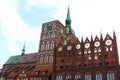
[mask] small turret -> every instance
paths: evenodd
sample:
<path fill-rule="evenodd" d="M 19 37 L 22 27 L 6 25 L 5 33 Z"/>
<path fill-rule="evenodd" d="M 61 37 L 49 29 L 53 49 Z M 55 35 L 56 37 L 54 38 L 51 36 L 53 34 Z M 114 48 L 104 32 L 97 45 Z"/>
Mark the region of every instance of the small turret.
<path fill-rule="evenodd" d="M 25 43 L 22 50 L 22 55 L 25 55 Z"/>

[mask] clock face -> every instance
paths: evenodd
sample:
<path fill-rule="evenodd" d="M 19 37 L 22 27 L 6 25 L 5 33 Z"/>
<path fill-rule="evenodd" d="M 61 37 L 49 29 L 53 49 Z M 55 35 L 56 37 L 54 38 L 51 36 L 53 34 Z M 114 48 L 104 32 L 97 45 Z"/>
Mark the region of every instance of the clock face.
<path fill-rule="evenodd" d="M 69 52 L 72 48 L 72 46 L 68 46 L 67 49 Z"/>
<path fill-rule="evenodd" d="M 112 44 L 112 41 L 110 40 L 106 40 L 105 44 L 109 46 L 110 45 Z"/>
<path fill-rule="evenodd" d="M 58 52 L 61 52 L 63 48 L 61 47 L 59 47 L 58 50 Z"/>
<path fill-rule="evenodd" d="M 84 46 L 85 48 L 89 48 L 90 47 L 90 43 L 86 43 Z"/>
<path fill-rule="evenodd" d="M 97 40 L 94 44 L 95 48 L 96 47 L 100 46 L 100 42 L 98 41 Z"/>
<path fill-rule="evenodd" d="M 80 44 L 77 44 L 76 47 L 76 49 L 80 49 L 81 45 L 80 47 Z"/>

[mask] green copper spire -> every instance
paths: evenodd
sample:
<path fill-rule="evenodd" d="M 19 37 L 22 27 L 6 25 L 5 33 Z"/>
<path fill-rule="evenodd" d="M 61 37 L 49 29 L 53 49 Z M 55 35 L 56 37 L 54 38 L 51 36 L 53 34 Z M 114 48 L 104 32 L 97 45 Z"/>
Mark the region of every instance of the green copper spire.
<path fill-rule="evenodd" d="M 68 9 L 66 20 L 66 26 L 67 24 L 70 25 L 71 23 L 70 15 L 69 6 Z"/>
<path fill-rule="evenodd" d="M 70 15 L 69 6 L 68 9 L 66 20 L 65 19 L 66 25 L 66 33 L 71 33 L 71 22 Z"/>
<path fill-rule="evenodd" d="M 22 50 L 22 55 L 26 54 L 25 53 L 25 43 Z"/>

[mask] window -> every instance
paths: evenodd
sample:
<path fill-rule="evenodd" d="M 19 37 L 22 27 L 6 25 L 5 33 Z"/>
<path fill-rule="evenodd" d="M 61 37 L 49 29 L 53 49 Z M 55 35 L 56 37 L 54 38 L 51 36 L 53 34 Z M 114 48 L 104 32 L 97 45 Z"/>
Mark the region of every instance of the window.
<path fill-rule="evenodd" d="M 35 75 L 38 75 L 40 73 L 37 71 L 35 71 Z"/>
<path fill-rule="evenodd" d="M 52 55 L 50 56 L 49 57 L 49 63 L 53 63 L 53 55 Z"/>
<path fill-rule="evenodd" d="M 96 80 L 102 80 L 102 74 L 98 73 L 100 74 L 96 74 Z"/>
<path fill-rule="evenodd" d="M 97 60 L 98 58 L 97 54 L 96 56 L 95 54 L 94 59 Z"/>
<path fill-rule="evenodd" d="M 94 53 L 97 53 L 97 50 L 95 48 Z"/>
<path fill-rule="evenodd" d="M 44 50 L 45 45 L 43 43 L 41 46 L 41 51 L 45 51 Z"/>
<path fill-rule="evenodd" d="M 78 52 L 79 55 L 81 55 L 81 52 Z"/>
<path fill-rule="evenodd" d="M 43 71 L 42 74 L 45 75 L 46 73 L 46 71 Z"/>
<path fill-rule="evenodd" d="M 54 49 L 54 41 L 52 41 L 51 44 L 50 49 Z"/>
<path fill-rule="evenodd" d="M 46 46 L 46 50 L 49 50 L 49 42 L 47 40 Z"/>
<path fill-rule="evenodd" d="M 85 74 L 85 80 L 91 80 L 91 74 Z"/>
<path fill-rule="evenodd" d="M 101 49 L 98 49 L 98 52 L 101 52 Z"/>
<path fill-rule="evenodd" d="M 71 80 L 71 75 L 66 75 L 66 80 Z"/>
<path fill-rule="evenodd" d="M 56 80 L 62 80 L 62 76 L 61 75 L 57 75 L 56 78 Z"/>
<path fill-rule="evenodd" d="M 44 33 L 42 36 L 42 40 L 46 39 L 46 35 Z"/>
<path fill-rule="evenodd" d="M 47 26 L 44 26 L 43 30 L 44 29 L 45 32 L 47 30 Z"/>
<path fill-rule="evenodd" d="M 115 80 L 115 77 L 113 72 L 109 72 L 108 74 L 107 72 L 107 80 Z"/>
<path fill-rule="evenodd" d="M 87 51 L 85 49 L 84 54 L 87 54 Z"/>
<path fill-rule="evenodd" d="M 91 52 L 89 49 L 88 53 L 90 54 Z"/>
<path fill-rule="evenodd" d="M 80 80 L 81 77 L 80 74 L 76 74 L 75 76 L 75 80 Z"/>
<path fill-rule="evenodd" d="M 89 54 L 88 59 L 89 60 L 91 60 L 91 56 Z"/>
<path fill-rule="evenodd" d="M 60 66 L 60 69 L 63 69 L 63 66 Z"/>
<path fill-rule="evenodd" d="M 108 51 L 108 48 L 106 46 L 106 51 Z"/>
<path fill-rule="evenodd" d="M 47 54 L 44 58 L 44 63 L 48 63 L 48 56 Z"/>
<path fill-rule="evenodd" d="M 113 50 L 111 46 L 110 49 L 111 52 Z"/>
<path fill-rule="evenodd" d="M 43 63 L 43 55 L 41 55 L 40 58 L 40 63 Z"/>
<path fill-rule="evenodd" d="M 46 55 L 46 63 L 48 63 L 48 55 Z"/>

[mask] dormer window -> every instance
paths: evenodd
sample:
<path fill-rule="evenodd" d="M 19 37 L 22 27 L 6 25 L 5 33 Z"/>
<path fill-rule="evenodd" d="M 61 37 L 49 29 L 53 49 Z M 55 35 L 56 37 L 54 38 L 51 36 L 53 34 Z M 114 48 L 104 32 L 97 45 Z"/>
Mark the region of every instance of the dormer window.
<path fill-rule="evenodd" d="M 42 73 L 44 76 L 47 72 L 48 71 L 43 71 Z"/>
<path fill-rule="evenodd" d="M 37 71 L 35 71 L 35 75 L 38 75 L 40 73 Z"/>

